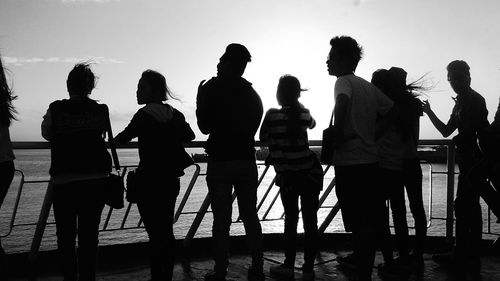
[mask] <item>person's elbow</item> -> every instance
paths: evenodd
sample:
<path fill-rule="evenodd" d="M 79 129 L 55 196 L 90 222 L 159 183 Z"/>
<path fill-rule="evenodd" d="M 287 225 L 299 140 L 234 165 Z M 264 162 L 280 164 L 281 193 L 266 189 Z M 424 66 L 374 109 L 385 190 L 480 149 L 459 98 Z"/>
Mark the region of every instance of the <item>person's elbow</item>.
<path fill-rule="evenodd" d="M 48 141 L 51 141 L 52 137 L 50 133 L 48 132 L 46 132 L 42 130 L 41 134 L 44 139 Z"/>
<path fill-rule="evenodd" d="M 202 122 L 198 121 L 197 124 L 199 129 L 202 134 L 206 135 L 210 134 L 211 131 L 209 125 L 204 122 Z"/>
<path fill-rule="evenodd" d="M 189 142 L 194 140 L 196 136 L 195 135 L 193 131 L 189 128 L 189 129 L 186 134 L 184 139 L 183 142 Z"/>
<path fill-rule="evenodd" d="M 453 132 L 453 131 L 447 129 L 443 129 L 445 130 L 441 131 L 442 136 L 445 138 L 449 137 Z"/>
<path fill-rule="evenodd" d="M 123 132 L 121 133 L 120 133 L 115 137 L 114 138 L 115 143 L 121 144 L 125 144 L 131 141 L 131 139 L 127 138 Z"/>
<path fill-rule="evenodd" d="M 49 128 L 43 124 L 42 123 L 41 130 L 41 135 L 45 140 L 50 141 L 51 141 L 52 137 L 52 134 L 50 128 Z"/>

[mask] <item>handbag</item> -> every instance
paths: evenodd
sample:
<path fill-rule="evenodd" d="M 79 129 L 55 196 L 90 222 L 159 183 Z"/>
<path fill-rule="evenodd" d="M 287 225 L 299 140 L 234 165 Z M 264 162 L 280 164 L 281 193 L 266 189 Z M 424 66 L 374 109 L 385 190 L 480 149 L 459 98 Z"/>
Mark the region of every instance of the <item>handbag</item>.
<path fill-rule="evenodd" d="M 108 141 L 111 152 L 115 170 L 119 173 L 117 174 L 110 173 L 106 180 L 105 200 L 105 204 L 115 209 L 120 209 L 124 207 L 124 194 L 125 188 L 123 178 L 120 174 L 120 166 L 117 154 L 110 122 L 107 106 L 104 105 L 106 116 L 105 123 L 106 131 L 108 135 Z"/>
<path fill-rule="evenodd" d="M 111 173 L 106 179 L 106 183 L 105 200 L 105 204 L 115 209 L 120 209 L 124 207 L 124 202 L 123 198 L 124 194 L 124 187 L 123 178 L 119 175 Z"/>
<path fill-rule="evenodd" d="M 335 140 L 335 128 L 332 124 L 333 118 L 333 111 L 332 113 L 328 128 L 327 128 L 323 130 L 322 141 L 320 160 L 322 164 L 332 165 L 333 163 L 333 159 Z"/>
<path fill-rule="evenodd" d="M 128 172 L 126 182 L 126 198 L 128 202 L 132 203 L 136 203 L 138 202 L 139 194 L 139 188 L 140 174 L 138 170 L 137 169 Z"/>

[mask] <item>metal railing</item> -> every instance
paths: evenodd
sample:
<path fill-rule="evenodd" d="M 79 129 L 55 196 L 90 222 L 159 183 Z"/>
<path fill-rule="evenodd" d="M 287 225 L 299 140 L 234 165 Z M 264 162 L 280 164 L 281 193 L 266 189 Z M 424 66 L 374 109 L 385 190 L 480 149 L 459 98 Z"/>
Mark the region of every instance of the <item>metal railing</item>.
<path fill-rule="evenodd" d="M 36 226 L 35 234 L 31 245 L 30 260 L 36 259 L 45 227 L 45 226 L 54 222 L 47 222 L 52 202 L 52 186 L 48 180 L 26 180 L 23 171 L 17 171 L 21 176 L 20 182 L 8 231 L 4 236 L 10 235 L 13 229 L 20 226 Z M 433 166 L 429 163 L 429 198 L 428 225 L 431 226 L 433 220 L 446 220 L 446 237 L 449 241 L 453 236 L 453 204 L 455 184 L 455 150 L 451 140 L 421 140 L 419 144 L 423 146 L 444 146 L 447 150 L 446 170 L 442 172 L 433 170 Z M 183 241 L 185 246 L 189 246 L 205 216 L 209 212 L 210 200 L 208 193 L 205 197 L 198 210 L 188 212 L 184 211 L 187 202 L 200 176 L 206 176 L 201 171 L 200 165 L 196 162 L 194 172 L 175 212 L 174 221 L 178 221 L 181 215 L 196 215 Z M 37 222 L 17 224 L 15 222 L 24 185 L 29 184 L 39 184 L 47 182 L 47 189 L 39 217 Z M 258 199 L 257 210 L 263 210 L 264 214 L 260 219 L 264 221 L 282 220 L 284 216 L 283 211 L 278 218 L 270 218 L 269 214 L 275 209 L 278 201 L 279 190 L 271 196 L 276 181 L 274 177 L 267 186 L 263 187 L 263 179 L 268 176 L 270 167 L 261 163 L 257 164 L 264 167 L 258 178 L 259 188 L 265 188 L 263 196 Z M 446 194 L 446 217 L 438 217 L 433 215 L 433 185 L 432 178 L 433 174 L 446 174 Z M 320 235 L 324 233 L 338 213 L 340 209 L 338 202 L 332 205 L 325 204 L 335 187 L 335 178 L 333 177 L 325 186 L 319 201 L 320 208 L 330 210 L 322 221 L 318 221 Z M 141 218 L 132 226 L 125 226 L 129 219 L 132 204 L 128 203 L 118 227 L 109 227 L 109 223 L 114 210 L 110 208 L 106 214 L 106 218 L 100 231 L 116 231 L 143 228 Z M 14 149 L 50 149 L 47 142 L 18 142 L 14 144 Z M 185 147 L 192 148 L 203 148 L 203 142 L 192 142 Z M 123 178 L 129 169 L 136 166 L 123 166 L 120 174 Z M 137 148 L 137 143 L 132 143 L 128 145 L 119 146 L 118 148 Z M 310 141 L 310 147 L 317 147 L 321 145 L 321 141 Z M 490 217 L 488 211 L 488 234 L 494 234 L 491 230 Z M 325 166 L 324 175 L 330 170 L 332 166 Z M 264 211 L 264 205 L 269 199 L 271 202 Z M 234 222 L 238 224 L 242 220 L 238 217 Z M 256 146 L 263 146 L 258 142 Z M 232 200 L 236 198 L 235 193 Z"/>

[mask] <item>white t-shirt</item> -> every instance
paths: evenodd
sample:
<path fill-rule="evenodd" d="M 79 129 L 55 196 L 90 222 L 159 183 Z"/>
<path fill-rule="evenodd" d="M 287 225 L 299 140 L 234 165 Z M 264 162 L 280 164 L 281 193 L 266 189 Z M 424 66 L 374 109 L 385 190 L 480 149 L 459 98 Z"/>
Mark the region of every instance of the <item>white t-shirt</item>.
<path fill-rule="evenodd" d="M 377 117 L 386 114 L 393 107 L 393 102 L 377 88 L 369 82 L 352 74 L 339 77 L 336 82 L 334 92 L 335 99 L 340 95 L 346 95 L 349 99 L 347 114 L 344 126 L 344 134 L 346 141 L 335 149 L 333 161 L 335 165 L 342 166 L 374 163 L 379 161 L 375 139 L 375 134 Z"/>

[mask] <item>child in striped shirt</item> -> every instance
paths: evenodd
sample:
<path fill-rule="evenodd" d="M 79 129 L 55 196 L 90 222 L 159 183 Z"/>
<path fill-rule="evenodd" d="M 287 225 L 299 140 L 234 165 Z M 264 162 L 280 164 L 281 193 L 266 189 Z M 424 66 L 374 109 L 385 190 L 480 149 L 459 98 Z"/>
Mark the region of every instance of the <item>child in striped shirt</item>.
<path fill-rule="evenodd" d="M 308 110 L 298 100 L 302 91 L 299 80 L 295 77 L 290 75 L 285 75 L 280 78 L 277 91 L 277 99 L 281 109 L 271 108 L 266 114 L 260 132 L 260 140 L 266 143 L 269 147 L 269 154 L 265 164 L 273 165 L 276 172 L 276 183 L 280 188 L 280 193 L 285 213 L 285 228 L 284 232 L 285 248 L 285 260 L 283 265 L 271 267 L 270 273 L 284 277 L 293 277 L 296 252 L 295 245 L 299 212 L 298 201 L 300 196 L 305 236 L 304 246 L 305 250 L 302 280 L 314 280 L 314 262 L 317 251 L 317 215 L 319 195 L 323 182 L 323 171 L 316 154 L 309 150 L 307 130 L 315 127 L 315 121 Z"/>

